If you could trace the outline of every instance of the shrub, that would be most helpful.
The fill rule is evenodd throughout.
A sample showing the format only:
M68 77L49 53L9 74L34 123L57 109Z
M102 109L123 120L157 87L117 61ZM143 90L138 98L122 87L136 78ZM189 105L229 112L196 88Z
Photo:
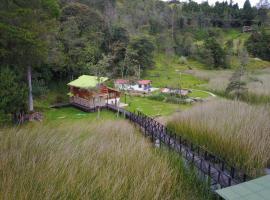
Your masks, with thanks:
M155 94L148 96L148 99L153 100L160 101L164 101L166 97L164 97L166 96L160 93L156 94Z
M179 64L181 64L186 65L187 63L187 58L183 56L182 55L179 59Z
M166 102L170 103L179 104L186 104L187 103L186 98L187 97L182 97L179 95L171 96L173 95L168 95L166 98Z

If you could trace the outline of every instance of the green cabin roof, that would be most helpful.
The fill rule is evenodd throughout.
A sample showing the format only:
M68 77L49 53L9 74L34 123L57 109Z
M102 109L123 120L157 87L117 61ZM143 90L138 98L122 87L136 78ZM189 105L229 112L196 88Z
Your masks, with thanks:
M81 75L83 76L81 76L77 79L67 84L69 86L71 86L84 89L88 89L96 87L98 84L103 83L109 79L106 77L100 77L99 80L97 76Z
M262 177L246 182L233 186L218 190L216 190L217 195L218 194L226 200L269 200L270 198L270 175L267 175Z

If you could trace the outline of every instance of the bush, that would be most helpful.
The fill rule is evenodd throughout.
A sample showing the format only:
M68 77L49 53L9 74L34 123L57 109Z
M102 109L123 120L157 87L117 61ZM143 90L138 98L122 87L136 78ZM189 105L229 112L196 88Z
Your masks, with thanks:
M164 97L166 96L160 93L159 94L155 94L147 97L148 99L153 100L160 101L164 101L166 97Z
M43 79L37 80L39 79L34 79L33 82L33 95L37 97L46 95L48 93L48 89L46 85L44 80Z
M187 58L185 56L181 56L179 59L179 64L181 64L186 65L187 63Z
M245 44L249 53L256 57L258 57L262 59L270 61L270 34L264 31L261 32L263 33L259 33L257 32L252 34L246 42Z
M184 99L185 98L182 98L174 96L169 96L166 98L166 102L171 103L178 104L182 104L186 103Z

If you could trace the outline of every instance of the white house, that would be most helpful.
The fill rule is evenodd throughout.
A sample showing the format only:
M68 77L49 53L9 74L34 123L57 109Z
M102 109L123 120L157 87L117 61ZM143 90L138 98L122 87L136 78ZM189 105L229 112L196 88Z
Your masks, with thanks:
M120 90L132 91L143 92L152 92L156 90L158 90L158 88L153 88L151 85L152 81L150 80L139 80L135 82L132 83L128 80L123 79L119 79L115 81L115 88L116 88Z

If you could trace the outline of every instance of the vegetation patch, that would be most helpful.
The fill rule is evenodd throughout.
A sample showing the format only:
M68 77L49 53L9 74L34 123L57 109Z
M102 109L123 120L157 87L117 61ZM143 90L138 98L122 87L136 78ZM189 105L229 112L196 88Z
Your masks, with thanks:
M196 178L184 170L184 164L177 159L178 162L166 153L161 151L155 151L148 142L136 133L137 132L129 123L122 121L113 122L107 121L103 123L91 123L87 122L69 123L63 123L56 126L52 124L43 125L45 124L32 125L17 129L5 129L0 131L0 153L1 157L0 172L0 199L7 199L100 199L177 199L186 200L191 199L198 200L209 199L209 197L202 188L201 184L196 183Z
M270 117L269 108L265 106L253 106L236 101L222 100L218 100L214 101L210 101L200 105L198 105L175 116L172 120L168 122L168 128L172 129L181 135L206 148L221 157L232 165L245 170L252 175L257 175L262 172L261 170L270 165L270 151L269 147L270 143L269 127L270 121Z
M128 108L127 106L126 109L133 112L138 110L146 114L147 115L152 116L169 115L173 113L178 111L183 110L190 107L190 105L177 104L167 103L165 102L148 99L147 97L142 97L126 96L126 103L128 104ZM124 104L125 102L125 97L122 97L121 100Z
M153 81L153 86L156 87L162 88L163 87L167 87L180 88L178 87L187 88L196 88L197 86L206 82L190 74L183 73L183 71L188 69L189 64L189 60L187 64L183 64L180 62L178 57L168 56L164 54L157 54L155 57L155 68L146 71L146 76L143 78L148 79L149 79ZM191 63L194 63L199 64L194 61Z

